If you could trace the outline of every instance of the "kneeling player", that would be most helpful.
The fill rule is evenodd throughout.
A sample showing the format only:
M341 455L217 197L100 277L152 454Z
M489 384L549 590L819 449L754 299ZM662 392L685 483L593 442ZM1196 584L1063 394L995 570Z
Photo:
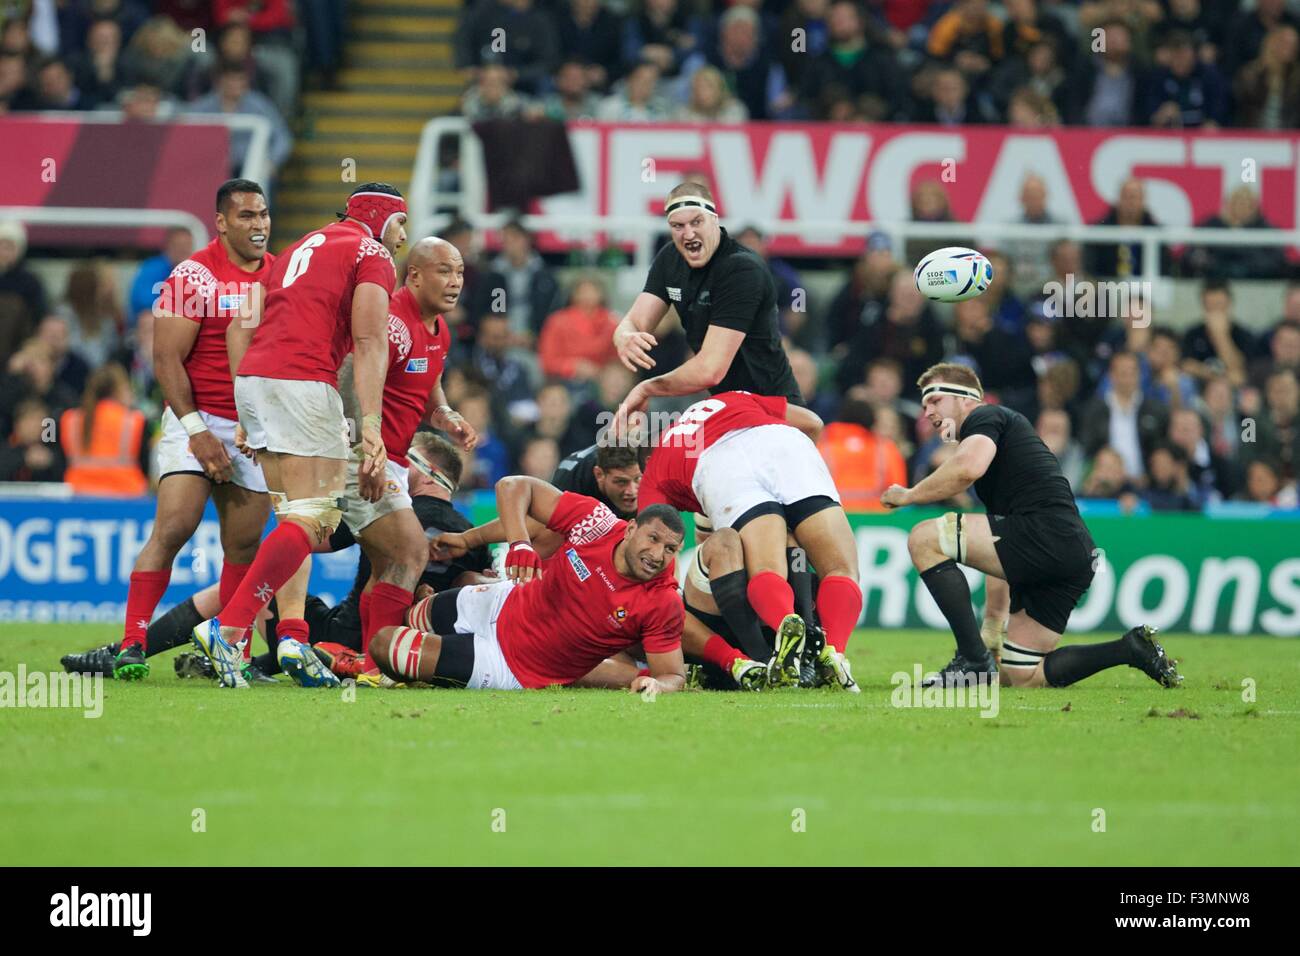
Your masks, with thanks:
M499 541L511 541L506 561L507 581L498 584L455 589L418 603L410 612L414 627L386 627L377 632L370 650L390 679L478 689L520 689L573 684L624 649L640 643L650 670L631 681L632 690L677 691L685 685L681 642L683 612L673 573L673 560L685 536L680 517L668 506L645 508L631 521L622 521L606 506L585 496L562 492L536 478L506 477L497 484L500 536L483 535L486 526L438 538L446 554L453 557L461 550ZM533 548L530 531L539 524L563 538L560 550L543 561Z
M955 454L912 489L892 485L881 499L890 508L948 500L973 485L988 514L950 514L915 525L909 536L909 551L925 585L952 628L958 653L935 679L946 684L990 679L999 669L985 645L973 612L970 591L959 562L1010 583L1010 617L1001 657L1001 683L1013 686L1067 686L1111 666L1128 665L1139 669L1164 686L1173 687L1182 679L1147 625L1138 625L1116 641L1057 648L1072 610L1093 581L1096 550L1057 461L1025 417L1004 407L983 404L983 389L976 374L965 366L939 363L919 378L924 413L936 430L953 429L960 443ZM995 584L990 597L996 601L1000 592Z

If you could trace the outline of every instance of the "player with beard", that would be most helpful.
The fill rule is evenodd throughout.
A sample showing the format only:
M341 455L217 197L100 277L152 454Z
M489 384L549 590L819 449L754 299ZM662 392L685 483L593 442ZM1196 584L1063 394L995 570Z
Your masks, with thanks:
M551 483L561 491L569 491L595 498L611 508L620 518L631 519L637 512L637 497L642 475L643 456L631 448L599 443L569 455L558 464Z
M247 573L218 615L194 628L194 643L215 665L223 687L246 687L237 663L255 617L316 547L323 546L342 519L342 498L351 451L336 374L346 355L353 351L356 390L361 414L359 492L372 503L381 499L387 479L381 408L389 355L387 329L389 298L396 280L392 256L405 241L406 204L397 189L382 183L366 183L352 192L340 221L311 232L287 249L272 269L264 309L255 304L251 320L229 325L226 345L235 377L235 399L249 448L255 450L272 494L278 495L277 527L263 540ZM330 683L332 677L304 642L284 635L276 646L280 666L301 684Z
M276 257L266 251L271 219L261 186L251 180L235 179L221 184L216 195L216 239L175 266L155 301L154 368L166 402L158 448L160 478L153 529L132 570L127 596L124 634L111 673L119 679L135 680L147 676L146 635L151 617L168 586L174 557L197 529L209 497L215 501L224 556L219 588L224 599L230 598L256 552L269 512L267 488L261 469L236 452L236 410L225 334L234 317L247 318L259 284L270 274Z
M881 498L889 508L945 502L973 486L988 514L949 514L915 525L907 543L916 569L953 631L958 650L951 662L928 682L950 686L990 680L1000 670L985 644L972 607L970 589L959 563L1009 583L1009 619L1001 653L1000 682L1012 686L1067 686L1109 667L1126 665L1139 669L1164 687L1173 687L1182 680L1148 625L1138 625L1114 642L1058 647L1072 611L1092 582L1097 551L1056 459L1024 416L1004 407L985 404L979 377L966 366L944 363L930 367L918 380L924 413L939 434L953 433L959 443L955 453L912 489L893 484ZM1003 599L994 583L989 601Z
M492 524L500 534L486 534L487 526L440 537L436 543L450 557L495 541L509 541L504 583L447 591L411 608L412 627L383 628L373 640L372 653L390 679L478 689L521 689L578 683L607 659L632 646L641 646L649 669L631 682L632 690L660 693L680 690L686 682L681 642L683 612L673 573L673 561L685 535L680 517L666 505L642 509L632 521L622 521L606 506L592 498L558 490L537 479L513 475L497 483L498 520ZM532 545L532 535L539 526L564 539L560 549L544 561Z

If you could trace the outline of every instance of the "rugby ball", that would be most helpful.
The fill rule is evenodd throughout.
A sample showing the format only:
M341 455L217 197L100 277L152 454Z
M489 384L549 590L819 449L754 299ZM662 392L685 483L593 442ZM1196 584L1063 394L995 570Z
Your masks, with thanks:
M972 249L960 247L946 247L935 251L922 258L914 271L914 279L917 289L929 299L945 302L958 302L973 298L986 291L993 278L993 268L988 259L981 253Z

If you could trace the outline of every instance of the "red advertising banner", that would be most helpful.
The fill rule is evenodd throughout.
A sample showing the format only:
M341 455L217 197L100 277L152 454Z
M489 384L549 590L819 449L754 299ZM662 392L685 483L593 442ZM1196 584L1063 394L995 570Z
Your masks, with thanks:
M105 207L124 209L180 209L194 214L211 229L216 188L229 176L229 132L225 126L131 122L103 123L16 115L0 117L0 206ZM37 246L67 243L155 246L161 239L161 230L144 228L78 229L34 225L29 228L29 242Z
M876 124L749 124L736 126L648 125L573 123L568 129L583 189L537 202L535 212L578 217L661 215L667 190L693 172L708 175L723 215L737 222L771 218L789 227L770 231L774 254L857 254L862 238L813 226L817 221L888 222L910 220L909 196L916 183L931 178L945 186L955 221L1008 223L1018 218L1020 186L1030 172L1046 180L1051 214L1062 223L1092 223L1103 217L1126 179L1135 175L1146 181L1148 206L1158 223L1175 226L1193 226L1219 211L1228 192L1245 182L1259 193L1263 213L1277 227L1292 228L1300 224L1300 134L1238 130L1203 133L1082 129L1028 130L1005 127L947 127ZM558 249L604 242L607 235L565 230L540 236L545 248Z

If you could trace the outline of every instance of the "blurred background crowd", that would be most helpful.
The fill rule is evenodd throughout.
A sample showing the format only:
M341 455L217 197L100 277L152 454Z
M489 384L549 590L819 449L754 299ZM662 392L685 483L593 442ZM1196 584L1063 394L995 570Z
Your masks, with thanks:
M1133 305L1126 315L1086 318L1058 314L1045 297L1046 284L1137 277L1143 250L1133 244L1010 243L988 248L997 279L986 295L950 308L926 301L912 284L912 266L937 240L897 246L886 232L871 232L854 261L808 262L772 258L760 231L733 223L732 234L767 259L775 278L786 349L807 403L829 423L820 445L849 506L872 509L888 484L916 482L952 452L920 414L915 379L940 359L969 362L992 398L1030 416L1078 494L1124 510L1195 510L1234 499L1295 508L1300 414L1300 279L1293 253L1275 245L1166 249L1160 270L1196 287L1195 306L1176 310ZM1294 128L1300 119L1297 17L1283 0L1006 0L720 3L481 0L463 9L453 44L457 65L467 71L463 110L471 119L526 114L625 121L876 120L963 124ZM161 109L252 109L276 117L285 137L300 87L334 83L345 4L286 0L0 2L0 110L131 108L141 94ZM549 477L561 457L593 443L601 413L612 411L636 380L614 357L611 270L576 269L564 258L540 254L527 228L512 222L490 242L458 220L441 231L465 255L466 288L450 322L455 338L444 382L449 400L481 433L462 488L486 488L507 472ZM65 427L106 405L134 408L153 430L162 404L151 361L153 288L192 250L189 232L175 229L155 255L137 264L91 257L74 263L57 285L40 275L20 222L0 223L0 481L59 481L65 476ZM1204 226L1271 229L1254 189L1242 185ZM1029 175L1007 222L1052 223L1047 184ZM1154 225L1142 180L1133 179L1101 223ZM916 221L950 221L945 183L918 182L910 204ZM658 331L657 374L687 358L685 339L671 317ZM1242 318L1240 287L1275 279L1264 313ZM490 32L504 12L513 26L503 52ZM212 30L205 53L193 52L191 29ZM151 442L145 438L139 456L143 474L150 473ZM833 279L807 284L803 272L815 268Z

